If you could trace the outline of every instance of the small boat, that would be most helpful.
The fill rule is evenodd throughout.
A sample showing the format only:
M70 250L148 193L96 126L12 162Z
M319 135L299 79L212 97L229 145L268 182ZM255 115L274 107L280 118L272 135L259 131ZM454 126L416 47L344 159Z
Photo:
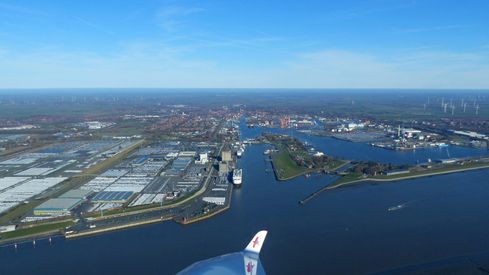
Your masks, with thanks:
M404 208L405 204L398 204L400 205L393 206L388 208L388 211L396 211L401 209Z

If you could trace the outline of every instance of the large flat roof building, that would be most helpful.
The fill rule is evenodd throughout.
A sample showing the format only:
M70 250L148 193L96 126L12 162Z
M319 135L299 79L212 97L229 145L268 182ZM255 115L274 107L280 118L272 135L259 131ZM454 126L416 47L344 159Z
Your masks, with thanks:
M59 198L69 198L82 199L86 199L86 197L90 195L92 192L91 190L77 189L73 189L61 195Z
M83 199L71 198L55 198L47 201L43 203L34 209L34 215L48 215L52 216L69 215L71 210L83 202Z
M91 200L92 202L97 203L123 203L127 201L133 194L133 192L121 191L104 191L97 193Z
M221 160L224 161L232 161L232 157L231 150L227 149L221 152Z
M227 174L229 172L229 168L228 163L223 161L219 163L219 174L224 175L222 174Z

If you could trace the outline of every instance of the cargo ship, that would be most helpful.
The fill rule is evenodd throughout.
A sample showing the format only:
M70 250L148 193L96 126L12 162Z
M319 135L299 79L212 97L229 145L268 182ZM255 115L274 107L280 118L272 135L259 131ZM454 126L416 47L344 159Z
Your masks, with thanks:
M235 169L233 172L233 183L236 185L240 185L242 182L242 169Z

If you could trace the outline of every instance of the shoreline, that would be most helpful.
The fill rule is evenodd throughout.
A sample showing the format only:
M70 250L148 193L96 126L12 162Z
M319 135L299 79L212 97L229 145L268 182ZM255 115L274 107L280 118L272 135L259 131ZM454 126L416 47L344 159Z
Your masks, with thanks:
M68 240L69 239L80 238L104 233L109 232L122 230L134 227L136 227L154 223L167 221L173 219L173 217L160 217L162 218L157 218L146 220L131 223L108 227L101 228L85 231L78 233L64 234L64 238Z
M180 221L176 221L176 222L181 224L186 225L205 220L217 215L229 209L230 209L232 200L232 192L234 188L234 185L229 191L229 199L224 207L221 208L214 211L211 211L203 215L199 216L193 218Z
M57 235L63 236L66 239L70 239L94 235L101 234L107 232L115 231L166 221L173 220L177 223L183 224L185 225L204 220L212 217L230 208L233 188L232 186L227 194L229 199L224 207L219 207L218 209L193 218L185 222L177 220L178 216L173 215L136 221L133 222L106 227L95 228L73 233L65 233L63 229L58 229L12 238L0 240L0 244L5 245L12 245L19 240L26 241L30 241L40 237L51 237ZM210 171L200 189L199 189L189 196L171 204L160 206L152 206L136 210L119 212L101 217L92 217L94 221L98 221L110 219L115 219L133 215L141 214L173 208L177 207L205 193L212 178L212 171Z
M356 183L369 182L389 182L400 181L419 178L427 177L431 177L441 175L477 170L485 169L489 169L489 163L480 166L463 168L444 171L435 171L428 173L412 175L408 175L392 178L364 178L347 181L339 184L326 186L314 192L308 196L303 199L299 201L299 204L304 205L324 191L332 190L343 187L356 184Z

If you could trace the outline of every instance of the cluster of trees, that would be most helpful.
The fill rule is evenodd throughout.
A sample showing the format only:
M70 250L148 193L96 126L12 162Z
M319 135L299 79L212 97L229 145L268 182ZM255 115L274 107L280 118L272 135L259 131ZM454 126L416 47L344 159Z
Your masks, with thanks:
M296 162L297 165L309 168L323 167L329 164L333 161L335 161L334 158L325 155L317 156L313 156L308 153L308 149L304 143L297 139L286 135L264 134L264 136L269 142L276 143L281 143L291 154L292 159Z
M291 152L296 151L307 151L307 149L303 143L299 140L295 138L285 135L280 135L264 133L263 135L265 139L272 143L276 143L279 142L285 145Z
M410 167L407 165L400 165L384 164L371 161L366 161L364 162L356 162L350 170L350 172L356 173L360 173L366 175L373 176L381 174L387 171L401 169L406 169Z
M313 168L314 166L312 165L314 165L310 158L305 158L304 156L298 155L292 155L292 159L298 164L296 165L303 166L309 168Z
M312 159L312 161L316 167L320 167L325 166L335 161L335 159L326 155L321 155L323 156L314 156Z

